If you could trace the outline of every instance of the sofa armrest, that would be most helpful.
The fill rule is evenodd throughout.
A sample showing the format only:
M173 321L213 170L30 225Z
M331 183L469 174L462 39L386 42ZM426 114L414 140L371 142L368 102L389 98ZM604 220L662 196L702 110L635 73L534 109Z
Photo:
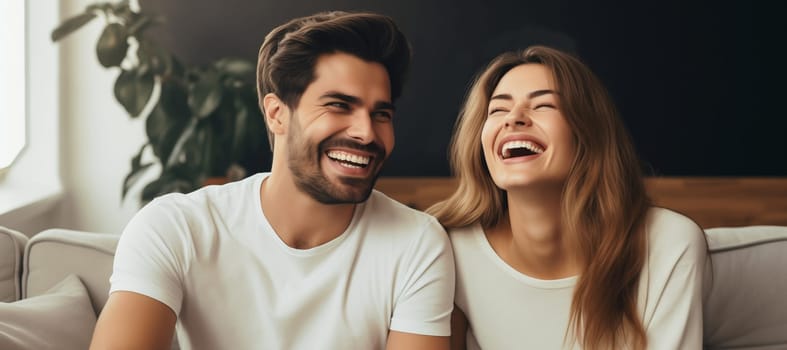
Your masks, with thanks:
M30 239L25 249L24 262L24 268L22 276L22 298L34 297L42 294L65 278L69 274L76 274L84 284L90 297L95 313L99 314L108 297L109 279L112 271L114 254L120 234L94 233L60 229L50 229L41 232Z
M787 347L787 278L787 226L748 226L729 228L714 228L706 230L711 259L711 273L706 273L706 282L703 306L704 310L704 336L706 349L774 349Z
M16 231L0 226L0 302L12 302L18 300L21 296L21 288L20 279L22 271L23 251L28 239L25 235Z

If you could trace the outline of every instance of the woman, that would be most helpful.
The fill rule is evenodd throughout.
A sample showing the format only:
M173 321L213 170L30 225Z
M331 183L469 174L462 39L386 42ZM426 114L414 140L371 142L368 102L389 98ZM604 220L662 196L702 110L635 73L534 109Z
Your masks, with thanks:
M669 210L652 207L645 190L635 150L603 85L581 61L565 53L536 45L520 52L505 53L494 60L475 80L459 118L451 149L452 168L459 184L455 194L428 209L449 230L456 260L457 280L452 339L455 349L700 349L702 345L701 291L706 249L703 232L692 220Z

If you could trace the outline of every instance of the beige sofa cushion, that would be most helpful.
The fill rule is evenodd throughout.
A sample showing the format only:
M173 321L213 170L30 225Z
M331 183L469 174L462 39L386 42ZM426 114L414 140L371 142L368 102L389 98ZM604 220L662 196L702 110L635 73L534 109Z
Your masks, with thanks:
M38 350L57 349L88 349L97 318L92 311L86 289L75 275L69 275L62 281L42 295L9 303L0 303L0 349L11 350L34 349Z
M733 228L714 228L706 230L711 256L712 274L706 273L706 283L703 307L704 311L704 341L706 349L787 349L787 226L749 226Z
M0 226L0 302L9 302L17 300L21 297L21 291L20 278L22 270L22 258L25 245L29 239L24 235L16 231Z
M70 274L76 274L87 289L95 314L99 313L108 298L109 280L112 271L114 254L119 237L119 234L99 233L93 233L61 229L50 229L42 232L32 237L27 245L25 252L25 264L22 279L22 298L28 298L44 294L47 290Z
M50 229L33 236L27 245L25 257L26 262L22 278L22 297L31 298L45 294L47 289L70 274L75 274L83 282L92 303L92 310L97 316L107 301L109 288L109 278L112 272L114 255L120 234L97 233L60 229ZM179 349L177 338L173 337L171 349L175 350Z

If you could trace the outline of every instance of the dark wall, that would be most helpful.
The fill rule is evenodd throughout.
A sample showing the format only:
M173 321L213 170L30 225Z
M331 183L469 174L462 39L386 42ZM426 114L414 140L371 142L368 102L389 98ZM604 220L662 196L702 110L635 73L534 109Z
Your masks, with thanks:
M714 3L709 5L675 1L625 5L584 1L518 1L336 0L319 2L299 0L273 1L231 0L139 0L144 11L162 14L168 21L151 31L158 41L189 63L205 63L222 56L239 56L253 60L267 31L291 18L325 10L367 10L391 15L409 37L415 52L409 83L400 99L396 119L397 145L383 174L391 176L449 176L446 151L458 109L473 75L499 52L536 43L551 45L577 53L600 77L610 91L651 175L787 176L787 116L781 104L785 99L783 56L776 56L787 41L785 23L776 9L741 1L737 4Z

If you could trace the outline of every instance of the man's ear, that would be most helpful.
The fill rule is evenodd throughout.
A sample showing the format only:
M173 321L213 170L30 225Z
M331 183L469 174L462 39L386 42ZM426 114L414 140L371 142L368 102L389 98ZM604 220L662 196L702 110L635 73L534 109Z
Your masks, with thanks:
M283 101L274 93L268 93L263 98L263 105L265 117L265 121L270 131L275 134L282 134L286 132L289 119L289 109Z

